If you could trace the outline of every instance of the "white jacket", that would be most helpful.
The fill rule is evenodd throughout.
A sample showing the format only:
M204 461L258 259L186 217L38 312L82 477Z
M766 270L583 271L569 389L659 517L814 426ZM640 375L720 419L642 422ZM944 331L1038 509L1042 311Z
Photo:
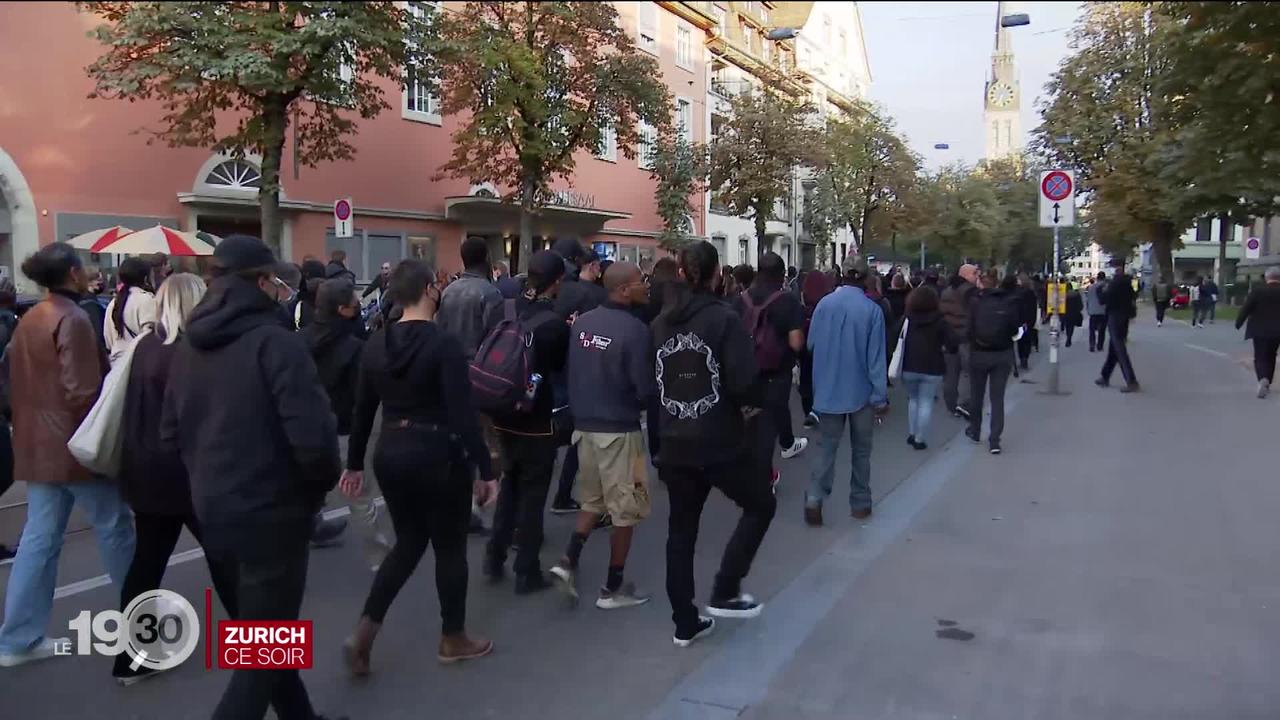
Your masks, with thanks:
M156 301L153 294L140 288L134 287L129 289L125 302L124 315L125 333L117 333L113 316L116 303L120 298L119 294L107 306L103 332L106 347L113 365L127 347L130 341L142 331L145 325L155 322L157 312Z

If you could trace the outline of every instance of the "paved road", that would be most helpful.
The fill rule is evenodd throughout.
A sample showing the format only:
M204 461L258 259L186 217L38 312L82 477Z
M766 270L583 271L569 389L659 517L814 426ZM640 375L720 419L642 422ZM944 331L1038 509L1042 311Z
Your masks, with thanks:
M700 718L963 718L977 720L1041 718L1274 718L1280 711L1280 692L1268 673L1280 654L1268 640L1280 591L1268 561L1280 535L1274 520L1280 507L1266 463L1280 434L1278 401L1252 399L1253 377L1239 364L1248 347L1221 325L1198 331L1172 322L1157 330L1146 320L1134 329L1133 352L1145 393L1128 397L1090 384L1102 357L1078 345L1064 352L1065 397L1042 396L1044 353L1027 383L1013 386L1004 456L991 457L959 435L957 421L940 417L929 452L909 450L901 411L878 432L873 462L877 515L864 525L831 511L827 529L807 529L800 518L809 454L783 463L779 513L747 586L769 604L761 619L727 623L711 640L684 651L671 647L669 613L662 590L665 495L656 491L654 519L640 529L627 573L656 596L646 607L617 613L565 608L554 594L520 599L479 579L480 542L474 541L469 627L499 643L493 658L445 669L432 659L439 624L429 556L393 607L367 682L351 682L343 673L337 648L356 617L369 581L357 544L313 553L304 616L316 620L317 666L304 674L319 710L355 718L483 718L566 717L635 719ZM0 672L6 718L206 718L226 678L195 663L127 690L112 685L104 658L71 658ZM720 497L708 506L697 562L703 596L735 515ZM60 582L64 587L100 573L90 537L75 534L62 557ZM55 602L54 628L78 612L114 605L109 586L69 594ZM196 600L208 581L201 561L173 565L165 584ZM607 544L601 536L583 554L587 581L603 580ZM568 518L551 518L544 562L553 561L571 530ZM843 457L835 496L843 497L848 467Z

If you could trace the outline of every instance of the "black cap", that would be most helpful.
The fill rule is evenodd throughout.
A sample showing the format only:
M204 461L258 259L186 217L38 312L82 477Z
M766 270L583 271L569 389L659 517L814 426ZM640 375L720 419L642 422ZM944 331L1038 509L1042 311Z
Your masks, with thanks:
M536 253L531 257L528 268L528 281L531 287L540 292L551 286L554 282L562 277L565 272L564 262L558 254L552 251L543 250Z
M586 249L575 238L562 238L553 244L552 251L559 255L562 259L572 262L577 262L586 255Z
M283 267L284 263L279 263L270 248L260 239L252 236L235 234L226 237L215 248L213 256L214 265L226 272L233 273L261 269L277 274L287 272Z

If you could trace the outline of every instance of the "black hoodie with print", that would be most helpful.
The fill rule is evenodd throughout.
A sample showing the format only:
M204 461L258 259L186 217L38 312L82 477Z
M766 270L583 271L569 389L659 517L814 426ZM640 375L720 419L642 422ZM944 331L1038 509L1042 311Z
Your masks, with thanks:
M440 428L450 438L448 447L441 446L440 461L461 460L476 466L484 479L494 479L489 452L482 435L476 412L471 404L467 362L459 340L431 321L399 321L377 331L366 344L361 362L347 466L351 470L363 470L368 441L378 407L382 406L384 424L403 422L426 428ZM423 448L430 452L429 443Z
M173 363L165 395L161 426L161 439L176 446L190 475L194 510L204 525L248 529L295 521L308 523L338 479L341 469L334 416L302 337L291 331L288 314L251 281L230 276L215 279L200 304L193 310ZM262 542L260 537L250 532L237 534L245 543Z
M666 297L669 302L653 325L659 405L661 409L659 463L681 466L706 466L736 460L745 449L746 433L743 408L762 406L758 373L752 342L740 318L728 304L707 293L677 288Z

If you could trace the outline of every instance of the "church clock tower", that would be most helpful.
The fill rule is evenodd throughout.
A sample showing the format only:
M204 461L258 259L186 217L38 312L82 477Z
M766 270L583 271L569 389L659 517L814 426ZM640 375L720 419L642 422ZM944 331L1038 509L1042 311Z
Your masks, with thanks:
M999 24L1005 11L1003 2L999 2L997 9L995 41L990 76L985 86L984 107L985 159L996 159L1019 155L1023 148L1023 137L1020 121L1020 105L1021 99L1012 46L1008 31Z

